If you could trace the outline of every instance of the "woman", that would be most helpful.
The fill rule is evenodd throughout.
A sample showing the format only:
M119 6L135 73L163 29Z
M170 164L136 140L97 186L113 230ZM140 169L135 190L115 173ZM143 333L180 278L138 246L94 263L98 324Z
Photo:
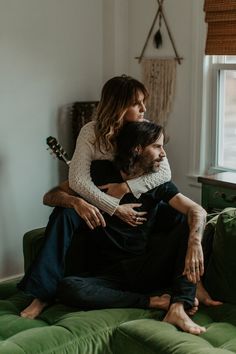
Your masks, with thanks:
M78 137L75 151L70 165L69 176L69 183L71 188L81 196L101 210L106 212L111 215L115 214L121 219L131 225L136 226L135 219L144 215L144 213L134 210L134 205L119 205L120 200L127 192L132 192L135 197L139 198L141 194L170 180L171 176L170 168L166 157L161 164L159 171L145 176L129 180L127 183L115 184L109 184L98 188L92 181L90 174L90 167L93 160L105 159L112 160L114 155L116 144L116 138L122 126L127 122L144 120L145 106L145 102L148 97L148 91L142 83L135 79L125 75L114 77L106 82L102 90L101 99L98 106L95 121L90 122L82 128ZM106 189L106 193L103 192L99 189ZM140 204L135 205L140 207Z

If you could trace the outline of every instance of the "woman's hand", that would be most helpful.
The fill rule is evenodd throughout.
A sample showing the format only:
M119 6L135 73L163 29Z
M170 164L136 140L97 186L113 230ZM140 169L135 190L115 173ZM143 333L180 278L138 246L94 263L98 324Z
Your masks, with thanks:
M105 193L109 195L115 197L119 199L121 199L125 194L130 193L130 190L127 183L125 182L121 182L123 183L110 183L100 186L98 186L99 189L104 190Z
M75 199L73 203L73 207L77 213L86 223L91 230L99 226L105 227L106 225L105 221L102 214L101 213L98 208L90 204L84 200L78 197L73 198Z
M116 209L114 214L122 220L130 225L135 227L142 224L147 220L144 216L145 215L148 213L144 211L142 212L135 211L137 210L133 209L139 207L143 204L132 203L128 204L125 204L119 205Z
M197 283L200 279L204 272L204 263L203 252L201 242L192 242L188 244L188 247L185 259L185 266L184 270L183 275L186 275L189 281L193 283Z

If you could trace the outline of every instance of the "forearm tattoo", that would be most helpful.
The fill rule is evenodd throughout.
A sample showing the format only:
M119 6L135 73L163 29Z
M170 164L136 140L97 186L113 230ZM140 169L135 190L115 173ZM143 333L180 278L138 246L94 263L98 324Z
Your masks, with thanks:
M203 208L199 207L201 206L197 206L192 208L191 208L188 214L188 223L190 228L190 232L193 236L196 235L200 235L202 239L202 236L205 228L206 220L206 213Z

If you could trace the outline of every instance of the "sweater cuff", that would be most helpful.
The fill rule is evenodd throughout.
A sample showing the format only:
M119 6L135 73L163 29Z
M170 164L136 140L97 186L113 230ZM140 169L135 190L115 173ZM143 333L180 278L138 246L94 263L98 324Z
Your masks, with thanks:
M128 180L126 182L128 185L131 191L135 198L139 199L142 193L145 193L147 190L147 186L145 182L144 178L141 177L139 178Z
M100 200L100 208L111 216L115 213L116 209L119 205L120 199L113 197L109 196L109 202L107 199L106 201Z

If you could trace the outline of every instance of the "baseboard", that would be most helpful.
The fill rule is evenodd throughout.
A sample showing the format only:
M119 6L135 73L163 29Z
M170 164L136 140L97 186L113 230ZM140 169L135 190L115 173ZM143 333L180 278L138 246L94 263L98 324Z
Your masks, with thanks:
M22 273L18 273L20 274L17 274L10 276L2 278L0 278L0 282L9 281L17 278L21 278L24 274Z

